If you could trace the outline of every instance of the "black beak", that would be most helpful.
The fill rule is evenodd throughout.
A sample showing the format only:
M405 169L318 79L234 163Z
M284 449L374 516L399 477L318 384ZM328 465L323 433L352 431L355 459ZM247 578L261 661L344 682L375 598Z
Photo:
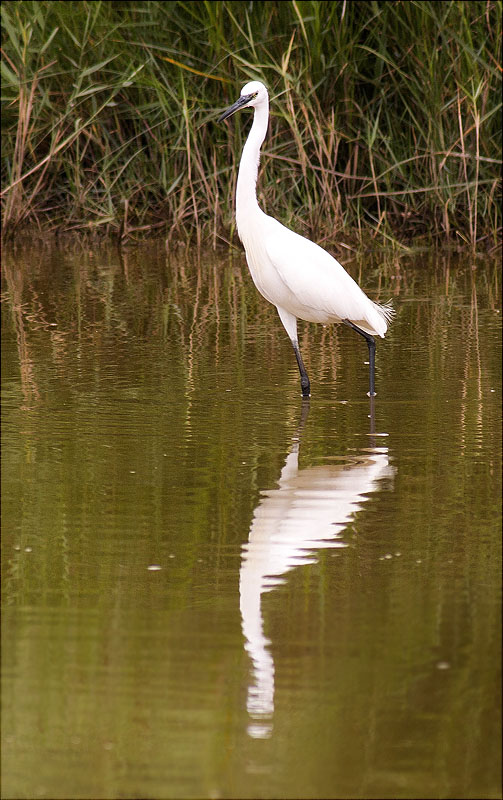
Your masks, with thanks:
M243 95L220 116L217 121L219 123L223 121L231 116L239 110L247 105L249 101L253 98L254 94L247 95Z

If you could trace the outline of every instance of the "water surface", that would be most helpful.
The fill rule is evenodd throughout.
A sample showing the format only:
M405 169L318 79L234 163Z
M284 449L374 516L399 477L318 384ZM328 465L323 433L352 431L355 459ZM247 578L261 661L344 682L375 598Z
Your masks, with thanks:
M375 300L393 298L398 316L377 350L377 398L369 402L366 344L349 329L300 324L300 343L313 388L311 402L302 403L294 353L274 309L257 295L240 255L144 247L134 252L39 246L3 253L3 527L2 550L3 624L2 776L4 798L458 798L500 797L500 511L501 303L497 265L429 256L347 264Z

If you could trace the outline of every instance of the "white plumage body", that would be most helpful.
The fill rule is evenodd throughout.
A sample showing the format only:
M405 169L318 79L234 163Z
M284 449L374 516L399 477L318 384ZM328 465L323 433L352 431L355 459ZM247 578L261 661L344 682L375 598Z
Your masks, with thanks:
M240 224L240 215L238 215L238 233L245 249L247 263L253 280L259 292L270 302L295 317L306 321L326 324L339 322L348 319L371 335L383 337L387 329L387 321L392 312L387 306L381 306L371 301L347 272L330 254L318 245L289 229L259 209L261 217L258 225L250 217Z

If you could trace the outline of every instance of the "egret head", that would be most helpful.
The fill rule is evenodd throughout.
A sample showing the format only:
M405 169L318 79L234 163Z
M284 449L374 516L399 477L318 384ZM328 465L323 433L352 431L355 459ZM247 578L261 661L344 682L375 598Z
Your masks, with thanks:
M268 93L266 87L260 81L251 81L242 88L239 99L231 106L219 117L218 122L225 120L239 110L248 107L257 107L267 102L268 98Z

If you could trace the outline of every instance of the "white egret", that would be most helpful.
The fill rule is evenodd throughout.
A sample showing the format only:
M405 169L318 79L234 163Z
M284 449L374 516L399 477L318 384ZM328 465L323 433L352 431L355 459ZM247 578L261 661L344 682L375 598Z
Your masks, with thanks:
M261 145L266 135L269 116L269 100L267 88L260 82L252 80L243 87L239 99L220 116L218 122L223 121L242 108L251 107L255 110L253 123L243 150L239 168L236 196L236 219L238 234L244 246L248 265L252 278L259 292L275 306L292 343L300 372L302 393L304 397L310 397L310 383L300 352L297 333L297 318L325 324L343 322L365 338L368 344L370 381L369 396L375 396L375 335L383 337L394 313L390 304L381 305L370 300L340 264L327 252L315 243L292 231L262 211L255 196Z

